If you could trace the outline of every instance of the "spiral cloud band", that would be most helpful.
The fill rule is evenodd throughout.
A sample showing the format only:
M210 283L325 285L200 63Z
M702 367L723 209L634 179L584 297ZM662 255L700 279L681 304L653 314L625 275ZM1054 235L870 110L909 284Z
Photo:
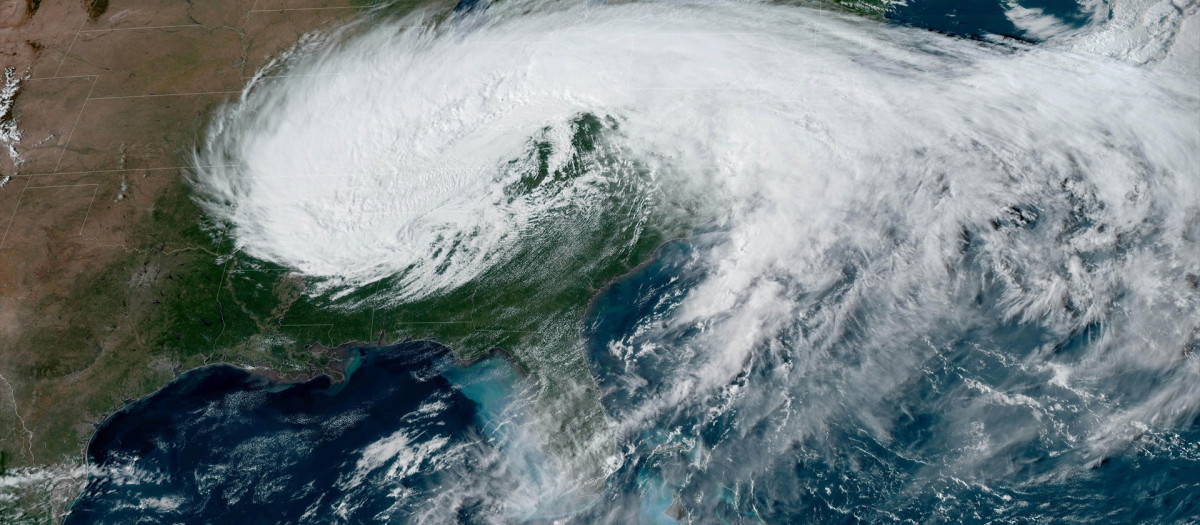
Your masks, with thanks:
M300 47L222 114L197 156L195 182L208 212L227 225L243 251L349 290L396 276L396 287L380 292L400 301L429 297L465 285L545 233L537 224L567 203L601 206L606 196L585 182L547 199L512 197L522 157L533 139L554 143L551 167L567 163L572 122L588 114L614 123L608 139L626 162L648 167L653 180L633 187L659 196L644 205L666 208L662 219L696 226L687 254L663 255L677 276L651 299L638 322L597 335L611 441L620 449L613 480L636 477L664 443L695 451L690 457L653 463L692 509L787 500L805 488L762 480L800 459L836 456L838 429L861 428L854 436L912 461L907 490L994 483L1012 474L1036 486L1083 472L1149 435L1192 423L1200 410L1200 111L1196 5L1118 4L1109 19L1064 34L1043 22L1043 44L966 40L793 5L727 2L544 6L520 2L436 25L421 17L346 30ZM920 451L904 444L902 415L924 410L939 417ZM1054 459L1053 468L1017 468L1013 450L1029 446ZM847 491L906 493L866 474ZM1139 23L1149 13L1163 14L1162 31L1147 33ZM643 505L614 496L602 508ZM736 488L737 498L713 498L722 488ZM594 507L595 519L621 520Z

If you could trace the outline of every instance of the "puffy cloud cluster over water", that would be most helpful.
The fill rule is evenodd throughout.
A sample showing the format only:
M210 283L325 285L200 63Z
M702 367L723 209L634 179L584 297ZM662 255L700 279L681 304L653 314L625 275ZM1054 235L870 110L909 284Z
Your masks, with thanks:
M422 18L350 30L303 49L277 75L261 78L225 113L198 154L196 181L212 214L228 223L245 252L351 287L403 274L396 297L412 299L451 289L475 278L535 232L528 224L560 203L510 198L503 190L519 176L510 167L538 134L565 137L565 126L580 113L610 116L621 124L617 140L633 161L656 167L657 191L690 196L707 222L680 274L683 283L609 350L626 368L607 377L606 388L628 391L629 404L610 408L613 441L627 445L632 463L647 429L669 422L686 434L728 417L736 429L765 428L752 455L732 438L699 446L738 465L710 471L734 487L772 469L786 451L828 435L841 421L854 420L880 443L892 443L897 406L915 384L932 380L931 364L970 345L1003 372L968 371L949 385L962 405L941 404L944 471L986 481L1014 447L1039 444L1067 458L1061 469L1084 468L1118 452L1146 433L1192 423L1200 410L1200 98L1194 38L1198 33L1194 4L1171 12L1160 4L1120 4L1112 18L1037 46L970 41L794 6L735 2L556 7L509 6L433 28L413 28ZM1153 32L1126 10L1166 16ZM1018 407L1008 426L989 425L999 407ZM596 198L595 193L567 193L559 198Z

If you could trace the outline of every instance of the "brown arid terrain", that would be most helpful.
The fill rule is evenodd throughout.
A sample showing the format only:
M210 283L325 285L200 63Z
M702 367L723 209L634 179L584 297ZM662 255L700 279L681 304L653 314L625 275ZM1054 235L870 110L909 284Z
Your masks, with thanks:
M501 348L543 388L544 403L571 403L568 417L546 423L545 436L566 436L547 444L555 454L605 453L573 449L603 425L604 413L583 357L578 327L593 298L611 283L651 260L660 246L685 232L687 225L643 229L616 210L598 215L581 253L586 266L536 273L552 246L535 245L484 279L420 301L347 310L304 291L310 282L292 270L244 255L192 198L195 150L219 108L240 98L253 77L276 74L271 61L309 34L357 20L402 16L420 7L436 24L456 3L436 0L8 0L0 10L0 523L59 523L91 474L84 451L98 424L133 401L144 398L184 372L215 363L239 365L278 381L296 381L324 374L342 380L340 355L349 345L415 339L437 339L466 362ZM583 124L573 141L584 155L595 142L594 128Z
M0 64L9 71L10 107L0 129L0 192L0 522L56 522L87 478L82 451L96 423L125 403L154 391L180 371L225 357L170 350L166 344L173 324L163 305L186 294L186 286L171 283L182 266L211 263L214 254L194 241L198 212L188 196L185 180L190 154L214 109L236 97L254 71L305 34L354 15L365 3L350 0L9 0L0 5Z
M588 441L571 437L599 430L604 416L581 353L578 326L597 291L649 260L660 245L679 232L641 230L631 221L614 219L589 239L589 246L623 247L564 281L549 274L534 280L513 269L539 268L519 259L499 268L489 284L470 284L420 301L349 310L305 291L312 281L291 269L243 255L221 226L202 213L187 180L195 173L194 154L218 109L239 98L253 78L280 72L273 60L308 35L359 20L369 23L422 10L434 24L451 12L455 2L388 0L94 0L41 0L4 11L0 47L6 73L0 80L0 231L0 523L58 523L91 475L85 449L97 426L118 410L153 393L184 372L213 364L231 364L284 383L326 375L341 381L345 349L409 339L433 339L451 348L464 363L503 349L534 379L555 378L545 390L545 403L572 402L571 415L544 430L556 454L576 454ZM536 246L525 261L547 258ZM564 354L540 353L542 348L571 350Z

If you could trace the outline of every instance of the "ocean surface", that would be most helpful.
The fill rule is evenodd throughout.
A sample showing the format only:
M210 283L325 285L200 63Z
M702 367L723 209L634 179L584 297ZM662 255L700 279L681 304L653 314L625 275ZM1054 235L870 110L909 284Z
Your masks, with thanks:
M351 289L408 271L388 293L400 302L471 284L508 259L516 242L548 241L565 261L595 264L570 235L613 228L571 223L596 206L663 207L693 232L660 248L652 261L598 292L584 319L557 327L580 335L577 347L530 350L545 371L579 351L595 385L564 384L564 372L538 385L498 353L467 366L434 341L408 341L384 348L352 350L345 383L279 384L226 365L193 370L103 422L87 449L91 476L67 523L1187 523L1200 517L1200 131L1200 97L1173 52L1150 48L1174 38L1196 5L915 0L893 4L882 21L786 5L734 2L559 6L463 3L468 23L425 32L384 25L298 62L297 74L252 92L220 122L223 141L202 154L239 158L241 169L198 174L210 211L231 226L245 252ZM527 166L511 158L536 143L543 169L572 162L578 175L546 202L510 198L504 177ZM579 405L555 405L558 393L575 386L601 398L606 428L564 428ZM603 156L573 155L582 115L604 116ZM450 162L507 167L500 176L483 169L440 170ZM293 177L320 168L344 169L345 177ZM620 179L653 175L654 185ZM656 191L642 200L619 192ZM262 107L295 114L262 116Z
M994 36L1015 38L1032 42L1038 42L1055 33L1083 27L1090 20L1090 15L1079 2L1072 0L1026 0L1019 2L1000 1L913 0L894 4L884 14L891 21L962 37L979 38Z
M466 369L455 368L446 348L431 342L408 342L385 348L352 350L349 380L334 385L326 375L301 384L276 384L238 368L220 365L189 371L153 395L129 406L100 425L88 448L89 460L97 472L65 522L71 523L327 523L332 519L363 524L389 518L412 519L420 505L406 505L402 501L424 502L447 481L442 478L471 471L462 461L469 449L484 447L501 432L494 428L509 395L522 379L506 359L492 356ZM476 510L467 505L456 511L460 519L470 523Z
M1079 460L1069 428L1071 416L1041 415L1034 406L1044 399L1061 399L1063 388L1010 364L1042 346L1048 335L1031 325L999 322L953 339L946 351L922 364L929 372L910 381L883 403L891 421L843 417L807 442L780 439L770 417L759 415L755 424L715 402L680 408L656 420L651 430L629 438L624 463L607 479L601 492L560 514L497 507L495 495L515 488L549 459L505 434L524 417L514 402L530 386L508 359L497 354L462 368L443 346L429 342L407 342L379 349L354 349L348 380L336 385L324 376L302 384L278 384L234 367L212 366L187 372L155 394L129 406L102 424L87 449L95 474L65 523L407 523L452 516L457 523L540 522L567 517L574 523L612 522L615 515L642 523L735 523L765 521L769 523L936 522L1185 522L1200 515L1200 420L1172 432L1147 432L1125 450L1068 475L1055 474ZM591 369L605 390L604 407L617 420L660 390L672 388L663 372L681 366L670 357L641 359L633 367L609 351L611 343L630 336L675 290L695 284L680 279L694 248L688 242L673 242L652 263L603 292L585 323ZM948 470L938 464L971 448L971 428L948 428L956 422L947 412L976 410L992 389L1015 386L1030 400L1001 403L971 418L984 430L1012 440L994 458ZM734 384L775 383L771 398L818 399L829 392L793 390L770 378L780 363L767 362L747 368ZM1089 330L1057 343L1056 353L1075 355L1098 334ZM1008 429L1020 433L1042 418L1063 420L1032 436L1006 436ZM1113 390L1133 394L1155 378L1133 376ZM679 511L676 502L693 500L703 513L689 516ZM1076 399L1064 412L1086 410L1087 400ZM876 436L881 423L892 428L885 441ZM628 388L637 381L654 388ZM767 416L786 415L782 406Z
M1200 516L1200 420L1192 420L1176 432L1147 432L1125 450L1079 470L1071 468L1081 460L1069 412L1087 412L1087 400L1062 396L1064 388L1049 378L1014 365L1051 341L1057 354L1079 356L1098 335L1098 326L1059 340L1033 324L997 321L951 338L944 351L920 364L923 374L910 379L870 410L888 417L884 422L846 406L833 407L839 417L808 440L780 434L780 419L804 416L801 408L793 416L779 398L820 405L853 389L871 390L871 385L837 382L836 372L825 385L795 387L777 379L779 368L791 368L794 363L765 360L747 367L732 383L744 387L771 385L761 400L734 404L723 398L675 410L653 424L657 431L632 440L637 450L609 482L605 503L579 522L600 521L618 507L623 515L642 517L642 522L666 523L674 501L690 501L703 512L691 517L702 523L849 523L864 522L999 523L1183 523ZM669 306L693 253L689 243L667 245L654 263L605 292L587 323L592 370L607 392L604 405L612 417L620 419L672 384L662 371L678 369L689 357L665 354L629 361L611 353L612 344L633 336L641 321ZM1131 374L1110 390L1117 395L1135 395L1152 388L1156 378ZM992 457L972 461L972 447L1002 449ZM962 429L961 413L970 412L970 423ZM854 330L845 336L850 342L864 335ZM997 390L1023 392L1008 399ZM980 297L981 309L996 298ZM1044 402L1052 413L1040 412ZM881 438L879 427L890 429ZM978 442L973 434L989 437Z

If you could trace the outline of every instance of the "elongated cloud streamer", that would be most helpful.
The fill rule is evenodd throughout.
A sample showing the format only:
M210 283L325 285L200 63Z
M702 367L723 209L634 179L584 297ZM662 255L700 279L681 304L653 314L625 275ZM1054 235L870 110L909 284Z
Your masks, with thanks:
M628 119L628 139L635 148L691 174L676 181L748 188L758 180L805 180L811 196L857 187L852 177L879 179L900 171L885 163L906 149L937 147L958 135L1002 134L1020 149L1040 148L1041 135L1060 138L1108 112L1156 108L1126 107L1171 97L1118 65L1096 70L1038 52L1012 58L974 45L896 29L885 30L799 9L749 5L641 6L544 13L521 19L501 15L479 27L414 30L384 27L314 53L276 77L256 84L244 103L230 110L197 162L204 167L198 181L214 203L209 208L235 225L240 244L251 253L316 275L360 283L411 270L414 295L463 283L502 253L530 218L549 204L503 205L504 167L540 129L564 125L573 115L588 112ZM1189 123L1156 122L1140 139L1153 147L1170 148ZM438 241L469 237L452 262L431 260ZM1103 125L1094 125L1078 140L1092 150ZM1135 95L1128 100L1090 96L1099 89ZM1091 107L1099 97L1121 108ZM1175 158L1177 170L1190 159Z
M626 403L609 407L614 440L627 445L632 463L647 427L701 420L683 440L696 455L661 472L676 481L723 453L731 466L713 469L714 483L748 488L788 450L826 434L839 421L854 419L880 444L893 441L890 401L929 374L930 363L965 346L992 357L1004 326L1030 335L1034 349L1002 357L1006 380L966 374L953 390L964 406L940 406L949 423L939 438L947 448L930 479L1004 461L1014 445L1042 440L1062 449L1071 469L1093 465L1149 431L1189 422L1200 413L1200 368L1195 357L1200 309L1200 97L1195 70L1169 46L1177 33L1144 35L1112 25L1080 31L1037 48L966 41L792 6L708 3L532 9L515 5L431 30L384 24L303 53L279 75L262 79L219 121L196 162L200 167L196 180L210 212L231 225L240 246L251 254L351 287L400 274L396 297L413 300L463 285L543 233L532 225L570 200L603 199L596 191L566 191L545 199L512 196L532 140L548 139L569 151L571 122L584 113L613 119L621 156L652 169L655 184L644 186L702 217L707 233L694 239L694 255L677 269L685 278L624 336L608 342L614 370L602 375L608 392L621 392ZM723 416L764 431L754 455L734 440L703 444L694 437ZM1034 413L1000 430L975 424L994 416L997 405ZM1024 381L1054 387L1031 396L1003 390ZM1175 12L1166 28L1195 27L1191 9ZM1081 345L1079 355L1056 354Z

